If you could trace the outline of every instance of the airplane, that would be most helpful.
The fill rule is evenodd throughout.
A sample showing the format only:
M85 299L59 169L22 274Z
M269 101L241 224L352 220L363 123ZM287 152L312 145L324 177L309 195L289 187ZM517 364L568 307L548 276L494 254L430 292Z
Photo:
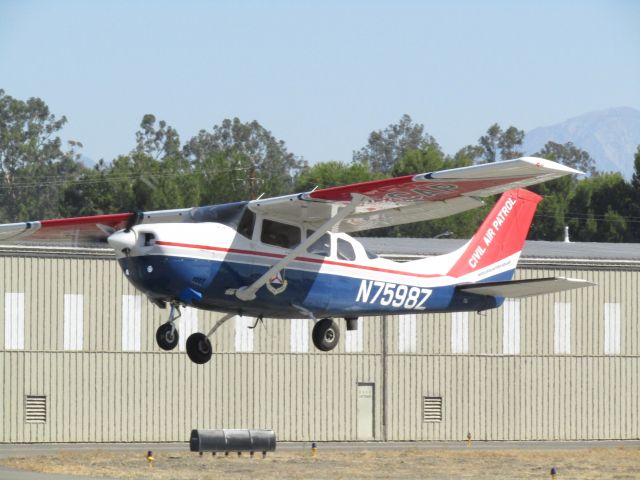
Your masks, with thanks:
M523 187L581 172L549 160L529 156L517 159L328 188L284 196L201 207L47 220L0 225L0 242L78 245L108 242L126 278L156 306L169 309L168 320L157 328L156 342L166 352L177 347L179 335L175 321L186 306L224 314L208 332L195 332L186 341L187 356L196 364L207 364L213 354L210 338L223 323L236 315L253 316L257 322L264 317L279 319L308 318L314 321L312 340L317 349L328 352L337 346L341 333L335 319L345 318L347 330L357 329L357 318L385 314L480 311L499 307L505 299L544 294L593 285L583 280L557 277L514 281L513 276L538 203L543 198ZM448 254L405 262L388 260L366 250L350 233L376 228L444 217L484 205L483 198L502 194L473 237L463 246Z

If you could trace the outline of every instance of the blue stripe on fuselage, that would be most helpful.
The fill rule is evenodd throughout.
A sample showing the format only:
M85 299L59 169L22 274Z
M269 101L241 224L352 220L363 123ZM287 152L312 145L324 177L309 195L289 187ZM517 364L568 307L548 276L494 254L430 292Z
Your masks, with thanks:
M288 286L280 293L275 295L264 286L258 291L254 301L244 302L225 292L249 285L265 272L268 267L253 264L182 257L151 255L123 258L119 262L128 279L140 290L150 297L167 301L180 299L181 293L190 288L203 294L202 300L194 301L193 306L208 310L238 312L246 315L279 318L294 318L302 316L302 311L310 311L318 318L331 317L375 315L385 313L392 314L451 311L471 311L499 307L503 299L473 294L456 292L455 285L432 288L421 309L405 308L409 306L417 307L426 292L419 292L415 303L408 297L416 294L414 286L382 282L371 286L368 298L360 297L360 301L356 301L363 282L373 282L359 278L318 272L320 265L313 271L286 269L282 272ZM483 280L487 282L508 280L512 278L513 270ZM385 304L390 297L394 300Z

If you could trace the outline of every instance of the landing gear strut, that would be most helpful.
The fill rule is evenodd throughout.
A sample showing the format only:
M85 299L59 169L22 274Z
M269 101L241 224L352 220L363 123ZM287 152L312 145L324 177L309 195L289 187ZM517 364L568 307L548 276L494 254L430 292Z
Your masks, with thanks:
M202 333L198 332L191 335L187 338L186 345L187 354L192 362L199 364L207 363L211 359L213 350L209 337L224 323L235 316L235 314L227 314L220 319L219 319L210 331L206 335Z
M159 327L156 332L156 340L159 347L164 350L167 351L173 350L177 345L179 340L179 335L174 323L181 315L179 308L179 306L172 304L168 321Z
M316 348L322 351L328 351L332 350L337 346L340 336L340 331L338 326L331 318L326 318L317 322L314 326L312 332L312 336L313 342Z

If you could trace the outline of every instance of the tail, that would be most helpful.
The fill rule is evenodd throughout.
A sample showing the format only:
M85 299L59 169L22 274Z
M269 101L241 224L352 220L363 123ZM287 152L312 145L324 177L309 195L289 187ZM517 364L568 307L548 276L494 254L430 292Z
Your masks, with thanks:
M467 281L477 281L487 278L495 279L499 275L501 280L510 279L513 274L531 224L536 208L542 197L532 192L522 189L515 189L503 193L499 200L484 221L477 232L469 242L457 252L459 255L447 275L459 278L464 276Z

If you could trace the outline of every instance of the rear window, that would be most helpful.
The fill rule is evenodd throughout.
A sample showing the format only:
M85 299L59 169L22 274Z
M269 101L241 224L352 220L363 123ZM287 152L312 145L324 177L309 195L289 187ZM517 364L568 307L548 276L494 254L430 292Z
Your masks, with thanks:
M351 243L342 239L337 239L337 255L339 259L351 261L355 261L355 252Z
M262 225L261 240L263 243L289 249L295 247L300 244L301 238L301 231L298 227L270 220L265 219Z

